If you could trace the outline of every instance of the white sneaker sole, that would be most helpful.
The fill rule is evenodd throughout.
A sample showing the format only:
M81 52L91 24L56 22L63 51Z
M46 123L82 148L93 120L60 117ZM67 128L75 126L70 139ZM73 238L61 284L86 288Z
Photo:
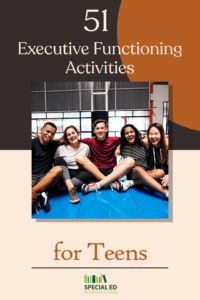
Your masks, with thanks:
M70 203L75 204L73 203L77 203L81 200L79 198L74 200L69 199Z

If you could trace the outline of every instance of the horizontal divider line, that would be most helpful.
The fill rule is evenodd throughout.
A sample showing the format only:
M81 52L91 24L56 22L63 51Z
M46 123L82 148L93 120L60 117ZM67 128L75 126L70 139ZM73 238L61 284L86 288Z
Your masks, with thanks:
M32 269L168 269L168 267L32 267Z

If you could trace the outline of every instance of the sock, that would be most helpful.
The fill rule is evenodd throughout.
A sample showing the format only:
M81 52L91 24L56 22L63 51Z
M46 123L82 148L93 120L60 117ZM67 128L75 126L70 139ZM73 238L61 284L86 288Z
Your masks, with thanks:
M101 189L100 184L98 181L96 184L97 189Z
M45 192L42 192L41 194L44 198L45 199L44 204L46 204L47 200L47 196Z
M130 185L134 185L134 181L132 180L128 180L121 182L123 183L124 182L125 184L126 182L132 184Z
M129 180L130 184L131 182L133 186L134 185L134 181L133 180Z

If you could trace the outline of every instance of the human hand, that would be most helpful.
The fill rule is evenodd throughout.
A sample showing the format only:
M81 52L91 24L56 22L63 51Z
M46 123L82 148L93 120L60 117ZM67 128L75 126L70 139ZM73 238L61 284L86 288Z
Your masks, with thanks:
M120 155L120 149L116 149L114 154L115 156L116 157Z
M37 138L41 137L40 136L39 134L33 131L32 132L32 137Z
M169 175L166 175L160 179L162 180L161 184L165 187L166 186L169 186Z

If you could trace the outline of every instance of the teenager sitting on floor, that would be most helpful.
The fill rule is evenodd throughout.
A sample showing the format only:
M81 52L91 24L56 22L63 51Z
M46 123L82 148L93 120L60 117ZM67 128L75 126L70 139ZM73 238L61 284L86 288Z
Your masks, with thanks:
M55 158L54 165L62 167L63 171L63 175L62 177L65 185L69 191L69 201L72 203L79 203L79 198L75 189L81 187L85 183L90 183L93 177L91 173L85 170L80 169L75 159L77 155L82 154L89 158L90 153L90 149L88 145L84 144L79 141L79 132L75 126L72 125L67 127L64 131L63 136L61 139L63 145L59 146L56 151L54 158Z
M140 133L136 127L131 124L126 124L121 130L121 138L120 143L121 149L116 151L116 155L121 154L124 158L131 157L135 160L135 165L131 171L126 175L129 180L129 187L127 183L127 188L133 186L133 185L144 184L155 190L160 192L168 198L168 192L166 188L165 188L156 181L157 180L164 176L164 171L161 169L155 169L151 170L148 166L147 161L146 154L149 147L148 138L142 138Z
M56 132L57 128L55 124L47 121L41 129L41 134L38 138L32 139L32 207L37 207L36 203L40 206L46 211L50 211L50 206L48 200L48 194L47 190L52 187L61 179L63 171L61 167L57 166L53 168L52 167L53 160L56 150L58 146L58 142L53 141L54 136ZM37 203L37 193L42 193L43 198L42 196L39 202Z
M153 170L157 168L161 169L164 171L164 175L160 177L161 183L164 187L168 187L169 185L168 164L168 143L166 142L166 138L163 127L162 125L158 123L154 123L149 126L147 133L149 144L147 155L147 161L149 166L151 170Z
M119 143L119 137L105 137L108 130L108 125L106 120L99 119L94 122L93 127L94 132L96 135L96 137L91 139L91 138L82 139L81 142L87 144L90 148L91 153L90 160L85 156L81 154L77 155L76 158L77 163L90 172L97 180L101 180L99 182L86 185L85 183L82 187L82 191L84 194L88 192L96 191L108 184L112 183L112 187L117 190L121 190L122 191L127 189L126 186L127 182L114 182L115 180L124 176L134 167L135 163L132 158L128 158L124 160L118 165L116 167L116 159L114 154L116 148Z

